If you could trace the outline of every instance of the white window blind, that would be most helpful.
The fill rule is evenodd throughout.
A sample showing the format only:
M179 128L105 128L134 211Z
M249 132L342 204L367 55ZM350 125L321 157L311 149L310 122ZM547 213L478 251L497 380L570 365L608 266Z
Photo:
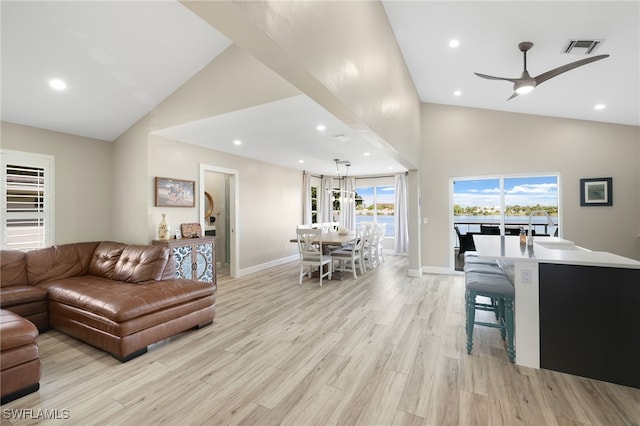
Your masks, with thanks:
M51 198L53 157L13 151L2 151L2 249L27 250L46 247L53 244L53 212Z

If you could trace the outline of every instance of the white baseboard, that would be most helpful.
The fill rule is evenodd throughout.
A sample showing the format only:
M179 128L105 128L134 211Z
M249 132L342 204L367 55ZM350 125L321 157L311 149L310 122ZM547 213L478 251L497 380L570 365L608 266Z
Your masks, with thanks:
M439 267L427 266L423 266L422 269L423 273L438 274L442 274L449 275L453 273L453 271L449 268Z
M295 261L299 260L300 256L297 254L283 258L257 265L248 268L240 269L238 273L237 277L241 277L247 275L265 270L274 267L289 263Z
M422 269L408 269L408 276L411 277L418 277L418 278L422 276Z

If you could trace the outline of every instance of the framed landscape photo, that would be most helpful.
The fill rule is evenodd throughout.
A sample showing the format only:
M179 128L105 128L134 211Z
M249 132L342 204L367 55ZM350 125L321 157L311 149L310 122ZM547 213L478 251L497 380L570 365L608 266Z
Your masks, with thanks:
M580 188L581 206L612 206L612 177L607 178L598 178L580 179Z
M155 177L155 194L156 198L155 205L158 207L195 207L195 181L182 180L162 177Z

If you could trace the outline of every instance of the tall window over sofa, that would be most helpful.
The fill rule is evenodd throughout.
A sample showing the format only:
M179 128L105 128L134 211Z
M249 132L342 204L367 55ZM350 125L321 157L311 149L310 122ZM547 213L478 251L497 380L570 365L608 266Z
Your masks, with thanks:
M0 151L2 159L2 191L1 214L2 238L1 245L2 249L27 250L45 247L53 244L54 227L52 194L53 188L53 157L49 156L8 150Z

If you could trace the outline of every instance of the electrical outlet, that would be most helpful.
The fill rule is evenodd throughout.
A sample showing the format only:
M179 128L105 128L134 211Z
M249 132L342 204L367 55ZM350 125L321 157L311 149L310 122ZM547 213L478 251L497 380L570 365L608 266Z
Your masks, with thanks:
M532 270L530 269L526 269L526 268L521 270L521 280L523 284L531 284L532 282Z

